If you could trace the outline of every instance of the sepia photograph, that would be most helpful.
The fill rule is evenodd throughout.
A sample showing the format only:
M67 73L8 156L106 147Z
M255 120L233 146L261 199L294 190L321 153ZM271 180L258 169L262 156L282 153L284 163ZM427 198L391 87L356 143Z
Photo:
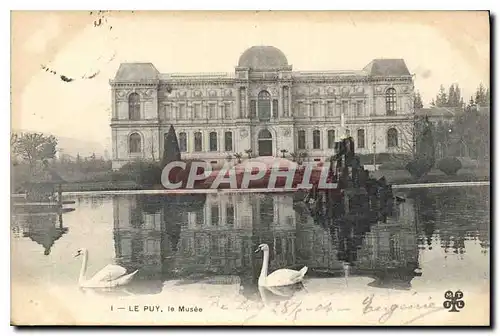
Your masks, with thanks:
M152 11L115 10L61 11L11 11L10 254L11 326L491 326L490 134L490 13L486 11Z

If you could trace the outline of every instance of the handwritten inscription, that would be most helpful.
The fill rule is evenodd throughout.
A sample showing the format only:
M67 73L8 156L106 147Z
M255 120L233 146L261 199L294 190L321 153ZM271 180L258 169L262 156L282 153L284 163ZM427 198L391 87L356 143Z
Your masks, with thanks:
M300 300L289 300L264 304L263 302L254 302L247 300L240 302L236 302L229 307L227 304L221 302L221 298L217 296L212 296L211 306L223 310L236 310L249 312L249 316L245 317L245 322L257 316L266 307L277 315L289 318L294 321L300 318L303 313L319 313L327 315L332 315L348 311L352 314L357 310L349 307L335 307L332 300L315 304L307 304ZM399 312L405 312L405 319L408 315L410 319L402 324L413 322L423 317L436 312L442 310L435 302L429 301L433 298L429 296L425 302L378 304L374 294L364 298L361 304L360 315L374 315L379 323L384 324L390 321Z
M410 304L393 303L389 305L379 305L374 303L375 294L370 295L363 300L363 306L362 311L363 315L371 313L375 314L379 314L378 322L382 324L388 322L392 318L396 311L406 311L415 310L419 311L426 310L435 310L437 306L434 302L430 302ZM428 300L432 299L429 296Z

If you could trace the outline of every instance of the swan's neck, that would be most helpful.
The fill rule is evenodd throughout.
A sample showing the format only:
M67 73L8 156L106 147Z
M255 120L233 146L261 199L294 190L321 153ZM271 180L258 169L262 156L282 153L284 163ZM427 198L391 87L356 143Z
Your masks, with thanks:
M79 276L79 284L81 284L85 282L85 272L86 272L88 256L88 252L86 251L84 251L82 261L82 263Z
M267 276L268 270L269 255L269 251L265 250L264 253L263 262L260 275L259 278L259 283L263 282Z

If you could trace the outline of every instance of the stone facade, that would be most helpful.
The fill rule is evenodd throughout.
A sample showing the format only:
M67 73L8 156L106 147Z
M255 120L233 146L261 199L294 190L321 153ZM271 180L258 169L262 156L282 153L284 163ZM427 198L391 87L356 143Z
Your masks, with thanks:
M334 144L345 132L354 138L357 153L363 154L406 151L404 142L411 136L414 112L412 107L413 79L402 59L375 59L360 71L293 71L284 54L277 47L257 46L248 49L242 54L234 73L162 74L151 63L129 63L121 64L114 79L110 80L112 99L112 128L113 168L117 169L134 159L159 160L163 152L163 138L170 125L174 125L184 158L202 158L214 163L222 163L228 156L251 149L254 156L281 156L281 150L291 152L307 151L310 158L322 161L333 153ZM345 122L345 128L341 127L341 116Z

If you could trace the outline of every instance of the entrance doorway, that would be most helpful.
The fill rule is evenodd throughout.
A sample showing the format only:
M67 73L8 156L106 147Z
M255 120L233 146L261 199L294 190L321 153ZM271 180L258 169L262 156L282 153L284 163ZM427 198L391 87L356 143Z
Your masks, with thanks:
M269 130L265 129L264 129L259 132L258 137L258 155L261 156L272 156L273 154L273 149L272 136Z

